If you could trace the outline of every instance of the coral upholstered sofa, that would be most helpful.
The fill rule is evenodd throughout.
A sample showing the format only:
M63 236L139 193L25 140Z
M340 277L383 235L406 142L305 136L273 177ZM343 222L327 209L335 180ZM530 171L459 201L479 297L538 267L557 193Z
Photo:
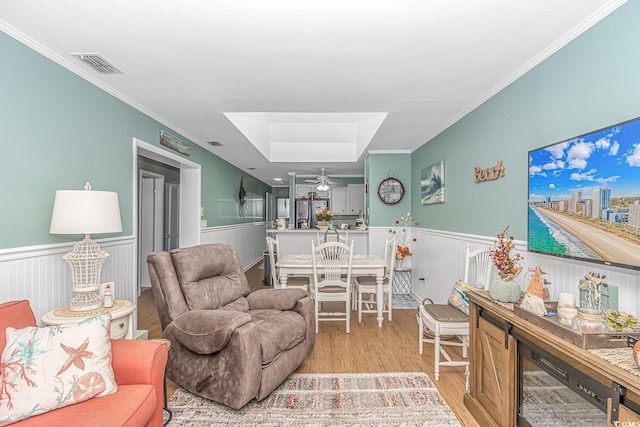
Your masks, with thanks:
M162 426L162 419L164 373L168 355L167 346L160 342L137 340L111 340L111 364L117 389L115 393L100 397L96 397L24 419L10 425L21 426L70 426L74 425L93 426ZM8 344L6 340L6 330L9 326L18 330L36 325L36 320L27 300L7 302L0 304L0 355ZM10 399L17 400L26 397L11 391L10 387L3 381L2 372L8 367L0 365L0 405L6 405ZM51 389L42 390L33 387L27 389L26 393L55 393ZM0 418L0 426L5 423Z

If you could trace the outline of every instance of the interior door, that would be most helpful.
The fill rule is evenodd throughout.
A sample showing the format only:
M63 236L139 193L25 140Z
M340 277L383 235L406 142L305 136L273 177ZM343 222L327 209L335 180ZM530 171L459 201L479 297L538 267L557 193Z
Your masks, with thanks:
M147 171L141 170L139 180L139 194L138 255L138 296L142 288L151 286L146 259L149 253L163 250L164 222L164 176Z

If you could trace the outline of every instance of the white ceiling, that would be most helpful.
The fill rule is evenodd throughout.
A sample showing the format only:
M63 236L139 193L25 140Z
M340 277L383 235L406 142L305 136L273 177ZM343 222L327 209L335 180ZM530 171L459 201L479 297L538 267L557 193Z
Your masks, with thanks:
M327 167L327 175L362 176L367 151L415 150L622 4L624 0L397 0L109 0L0 0L0 28L71 70L175 129L230 163L273 186L276 176L287 182L289 172L310 176L319 174L320 167ZM98 53L125 73L118 75L100 75L70 55L74 53ZM366 125L368 135L354 137L358 123L367 117L381 123L379 129ZM219 141L223 147L213 147L205 141ZM246 137L253 134L254 147ZM335 113L350 113L340 118Z

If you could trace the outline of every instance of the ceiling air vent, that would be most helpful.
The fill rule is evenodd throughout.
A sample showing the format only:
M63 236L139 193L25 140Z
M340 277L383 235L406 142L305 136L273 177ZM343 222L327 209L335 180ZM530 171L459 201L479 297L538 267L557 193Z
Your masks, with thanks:
M123 74L123 72L118 69L98 54L71 54L71 56L75 57L89 66L99 73L104 74Z
M220 147L224 145L223 144L217 141L205 141L212 146L216 147Z

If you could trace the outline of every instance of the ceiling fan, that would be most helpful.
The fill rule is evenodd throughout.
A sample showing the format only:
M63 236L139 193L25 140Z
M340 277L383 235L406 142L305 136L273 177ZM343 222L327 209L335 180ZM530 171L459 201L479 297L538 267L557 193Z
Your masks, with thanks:
M316 179L309 179L304 182L309 183L316 184L316 190L321 191L327 191L333 187L345 187L349 186L342 181L342 180L331 178L325 174L325 168L321 168L321 174L316 177Z

